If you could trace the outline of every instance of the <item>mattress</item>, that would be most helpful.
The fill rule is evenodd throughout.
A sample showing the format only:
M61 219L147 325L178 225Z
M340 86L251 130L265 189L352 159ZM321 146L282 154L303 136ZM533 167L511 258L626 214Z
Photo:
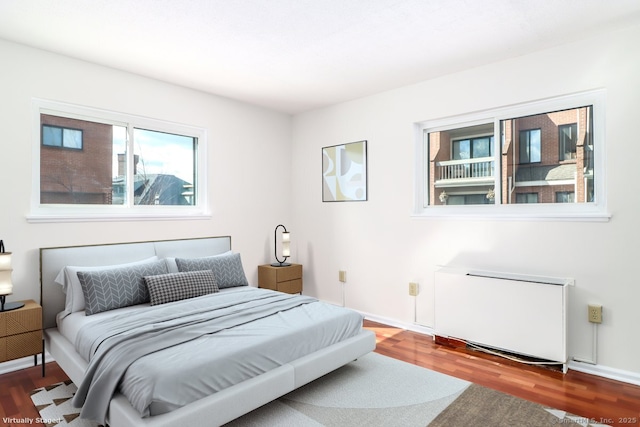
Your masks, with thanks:
M119 386L119 390L143 417L165 413L281 366L320 349L357 335L362 329L362 316L350 310L313 300L315 301L234 327L201 336L195 339L148 354L134 361L126 370ZM88 325L104 323L108 319L131 316L135 313L142 313L151 307L140 305L87 316L82 311L60 319L59 330L71 343L76 342L80 332ZM272 291L248 287L228 289L223 292L193 299L199 300L236 295L250 295ZM188 300L174 304L190 304Z

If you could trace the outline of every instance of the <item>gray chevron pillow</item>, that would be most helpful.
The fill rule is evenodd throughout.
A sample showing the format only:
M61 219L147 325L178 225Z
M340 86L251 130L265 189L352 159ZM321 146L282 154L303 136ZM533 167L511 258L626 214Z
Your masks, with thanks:
M212 270L217 283L220 289L241 286L248 286L248 282L245 275L239 252L209 257L185 259L186 258L176 258L176 263L180 272L193 271Z
M159 260L154 262L126 267L89 271L78 271L77 273L85 299L85 314L90 315L118 308L149 302L150 298L143 276L150 276L168 273L165 260Z

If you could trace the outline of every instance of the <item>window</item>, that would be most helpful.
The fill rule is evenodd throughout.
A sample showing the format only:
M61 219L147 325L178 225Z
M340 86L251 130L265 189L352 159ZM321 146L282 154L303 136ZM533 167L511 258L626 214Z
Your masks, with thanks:
M528 163L536 163L541 161L541 144L540 129L534 129L530 130L520 131L519 138L519 158L521 164Z
M82 149L83 145L83 134L81 129L74 129L42 124L42 144L45 146L76 149Z
M538 193L517 193L516 196L516 203L538 203Z
M557 203L573 203L575 200L574 192L566 191L559 191L555 193L555 198Z
M484 194L453 194L449 195L446 204L451 205L459 205L482 204L487 204L493 202Z
M577 123L562 125L558 126L559 132L559 160L569 160L576 159L577 133Z
M462 159L469 159L474 158L487 157L491 155L491 149L493 142L493 136L489 136L485 137L479 137L460 140L455 140L452 142L453 146L453 159L457 160Z
M422 160L420 173L416 175L416 214L421 216L460 215L492 215L526 217L551 217L608 219L604 196L603 133L603 91L595 91L587 93L435 121L415 124L421 137L416 142L417 153Z
M40 179L35 183L31 221L61 220L82 218L113 219L187 217L207 216L204 186L206 182L205 143L205 133L203 129L110 112L37 100L35 104L40 124L38 174Z
M431 182L436 183L430 193L431 204L449 205L493 203L493 197L486 197L494 182L494 158L492 157L494 140L492 123L427 133L428 147L431 154L430 166Z

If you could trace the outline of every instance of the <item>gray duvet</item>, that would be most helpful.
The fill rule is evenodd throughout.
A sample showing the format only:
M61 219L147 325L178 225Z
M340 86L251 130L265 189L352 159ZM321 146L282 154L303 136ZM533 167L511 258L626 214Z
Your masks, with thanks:
M74 398L74 405L83 407L81 416L104 423L110 398L118 389L143 416L158 415L172 410L285 364L327 346L356 335L361 331L362 317L353 311L319 302L313 298L286 294L248 287L153 307L84 326L79 332L76 341L76 349L90 364Z

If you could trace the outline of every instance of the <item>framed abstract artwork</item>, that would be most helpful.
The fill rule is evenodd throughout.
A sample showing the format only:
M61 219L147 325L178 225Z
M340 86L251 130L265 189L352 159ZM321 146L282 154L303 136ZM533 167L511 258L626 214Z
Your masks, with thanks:
M357 201L367 201L367 140L326 147L322 147L322 198L323 202Z

